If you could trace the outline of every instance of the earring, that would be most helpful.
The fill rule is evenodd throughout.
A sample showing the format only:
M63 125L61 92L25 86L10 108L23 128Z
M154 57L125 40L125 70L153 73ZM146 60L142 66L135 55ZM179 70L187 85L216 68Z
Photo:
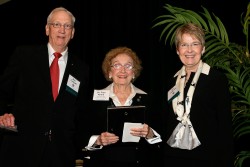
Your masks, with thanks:
M111 77L113 76L109 76L109 79L113 78Z
M135 76L133 76L132 79L135 79Z

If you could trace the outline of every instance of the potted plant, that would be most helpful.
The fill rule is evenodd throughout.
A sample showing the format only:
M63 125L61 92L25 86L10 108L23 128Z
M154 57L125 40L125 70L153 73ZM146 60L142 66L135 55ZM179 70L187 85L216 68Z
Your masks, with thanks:
M234 138L236 141L245 136L250 134L250 63L248 31L250 21L250 3L248 3L247 12L241 16L241 21L243 28L243 33L246 38L246 45L244 46L229 41L228 35L225 27L219 18L215 14L211 14L205 7L202 6L203 12L199 13L194 12L194 11L176 7L166 4L163 8L167 10L166 14L158 16L153 22L153 28L162 27L162 30L160 35L160 39L165 41L165 45L169 40L171 47L174 43L174 33L176 28L185 23L192 22L200 25L206 32L206 52L202 58L208 64L223 71L226 75L229 81L229 88L232 98L232 112L233 132ZM250 158L250 150L241 150L235 155L235 159L234 161L235 167L242 167L244 160Z

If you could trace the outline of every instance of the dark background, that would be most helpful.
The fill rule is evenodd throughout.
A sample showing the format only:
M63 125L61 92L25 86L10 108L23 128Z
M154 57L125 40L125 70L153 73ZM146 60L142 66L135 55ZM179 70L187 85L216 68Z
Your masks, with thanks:
M167 79L182 66L175 52L168 43L165 46L164 41L159 40L161 28L151 29L154 18L167 12L163 7L166 3L174 6L192 10L199 12L203 12L201 5L220 18L224 24L228 32L230 41L239 44L245 45L245 37L242 32L243 29L240 20L241 14L246 11L249 0L235 0L231 1L225 0L132 0L37 0L13 0L0 6L0 29L1 35L0 56L0 75L6 66L9 57L16 46L24 44L34 44L47 43L47 37L45 34L46 19L52 9L59 6L67 7L76 17L76 31L74 39L70 43L70 47L80 54L82 59L86 61L90 66L91 78L90 83L92 88L100 89L106 87L109 83L104 79L101 69L101 63L106 53L112 48L119 46L127 46L133 49L141 59L144 68L140 77L135 81L135 85L154 96L153 102L158 105L161 92ZM249 151L249 145L244 144L240 145L237 144L237 150L248 148Z
M170 47L168 42L165 46L164 41L159 41L161 28L151 29L154 18L167 12L163 7L166 3L179 7L193 10L197 12L203 12L201 6L205 7L219 17L224 24L228 32L230 41L242 44L245 44L245 38L242 32L243 29L240 22L240 17L242 13L246 11L248 0L241 0L230 2L226 0L191 0L187 1L183 0L36 0L32 1L28 0L13 0L0 6L0 16L1 24L0 28L1 36L1 54L0 73L5 68L7 61L11 53L16 46L22 44L30 44L43 43L47 42L47 37L45 34L45 27L47 16L52 9L59 6L63 6L72 11L76 18L76 33L74 38L70 44L91 67L91 81L94 88L102 88L107 84L101 72L101 64L106 52L112 48L123 45L130 47L137 52L138 56L142 59L144 69L135 84L147 91L154 91L154 89L163 86L161 80L166 78L180 68L180 63L174 49Z

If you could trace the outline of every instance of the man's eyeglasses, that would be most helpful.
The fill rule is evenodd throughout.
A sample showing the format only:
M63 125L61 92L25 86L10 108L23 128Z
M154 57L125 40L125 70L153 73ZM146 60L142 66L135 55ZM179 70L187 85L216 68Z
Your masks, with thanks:
M123 65L119 63L116 64L114 64L110 66L117 70L120 70L123 66L125 69L126 70L132 70L133 69L133 65L129 64L125 64Z
M189 47L196 48L197 48L202 45L201 44L200 42L195 42L190 44L184 43L182 43L178 46L183 49L188 49Z
M68 30L73 28L73 25L69 24L53 23L49 23L49 25L51 25L55 28L61 28L62 25L65 29L67 29Z

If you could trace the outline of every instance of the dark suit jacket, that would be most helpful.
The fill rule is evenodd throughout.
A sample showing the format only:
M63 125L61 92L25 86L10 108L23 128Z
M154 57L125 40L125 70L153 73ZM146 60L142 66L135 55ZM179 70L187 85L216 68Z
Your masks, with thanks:
M196 134L201 143L201 145L192 150L187 150L170 147L166 142L179 122L177 119L177 115L175 115L172 107L172 103L167 103L167 99L166 95L164 103L166 107L164 111L165 116L162 117L165 123L163 137L165 145L165 166L173 165L177 167L184 165L195 167L197 166L210 167L228 167L232 166L233 143L232 128L232 120L230 98L228 83L226 76L222 73L211 68L208 75L201 73L194 92L193 97L190 114L190 119ZM167 95L167 91L175 85L176 78L172 78L168 83L168 88L165 92ZM190 77L184 92L186 93L193 78L194 72ZM201 165L198 165L191 164L194 162ZM177 160L180 163L176 163Z
M109 166L115 165L122 166L131 166L128 164L132 163L144 167L149 167L154 166L158 159L157 155L160 153L160 149L159 144L150 144L142 137L138 143L131 142L125 143L120 142L111 145L105 146L100 150L90 151L90 160L86 162L85 166L87 167L100 166L100 164L105 164ZM107 107L115 107L111 98L109 101L93 101L91 108L92 116L89 116L93 119L89 130L90 132L89 139L91 135L98 135L102 133L107 131ZM133 100L132 106L143 105L147 107L146 118L146 123L153 128L155 127L152 124L150 117L155 113L150 108L149 102L149 98L147 94L136 94ZM121 138L118 140L122 140Z
M48 49L46 45L43 46L25 46L17 48L11 58L10 62L0 80L0 111L1 115L6 112L5 104L9 103L10 98L13 102L13 113L18 130L18 133L5 133L1 147L0 158L0 167L9 167L16 166L37 167L39 163L46 142L49 138L45 135L50 129L52 132L52 142L61 159L63 166L68 167L73 166L75 159L76 146L78 146L82 133L84 133L82 129L84 116L84 104L88 81L88 66L85 64L69 50L68 56L68 60L58 97L54 103L53 99L50 76L48 54ZM80 87L78 93L73 93L66 90L69 74L80 82Z

